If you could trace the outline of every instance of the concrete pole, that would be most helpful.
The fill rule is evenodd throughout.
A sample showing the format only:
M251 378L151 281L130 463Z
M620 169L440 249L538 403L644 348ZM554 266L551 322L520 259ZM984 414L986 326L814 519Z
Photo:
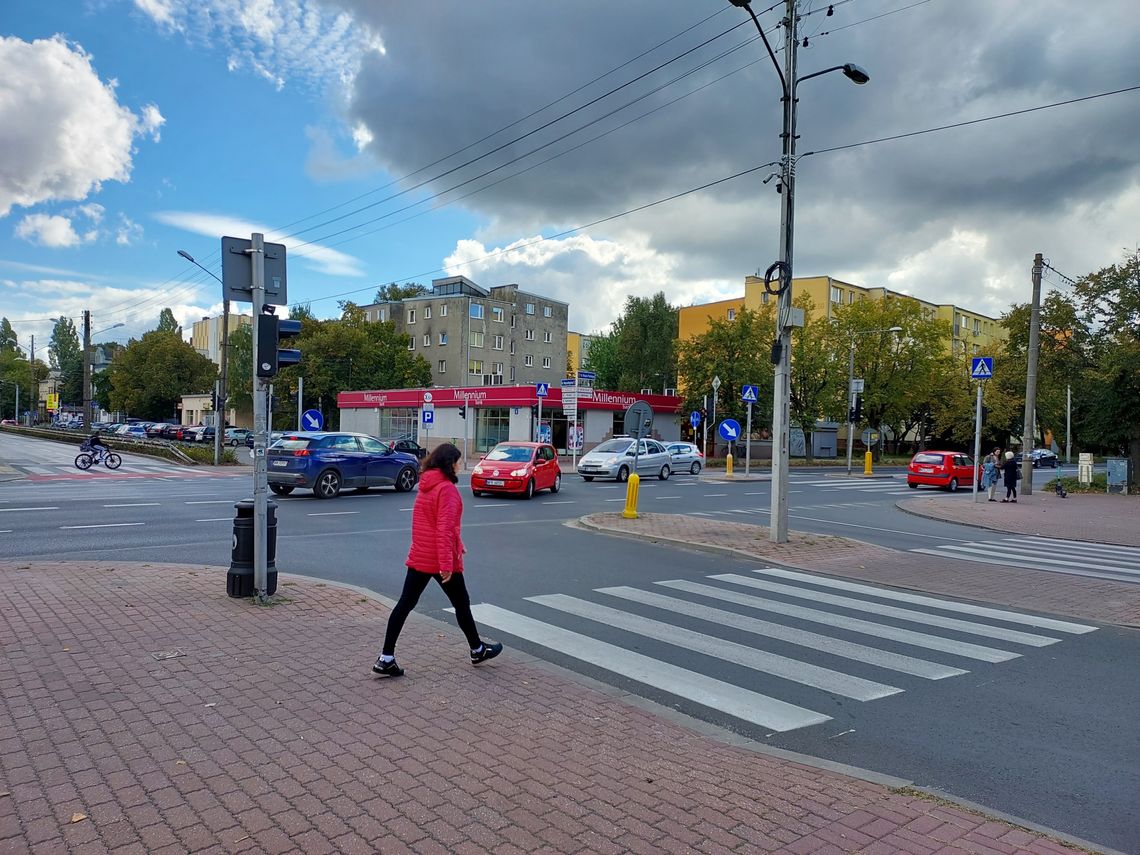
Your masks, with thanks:
M227 411L228 383L228 318L230 310L228 299L223 299L223 306L221 351L220 356L221 365L220 378L217 395L218 399L218 405L216 409L217 421L215 433L214 454L214 465L220 465L221 459Z
M974 448L974 475L972 488L973 492L973 499L975 503L979 500L979 493L978 486L980 462L982 418L983 396L983 385L980 381L977 385Z
M83 417L85 428L89 428L92 421L91 405L92 401L91 374L91 318L89 310L83 310L83 389L82 395L83 401Z
M38 417L39 397L39 384L35 364L35 337L33 333L30 338L30 364L33 398L30 407L29 405L28 427L32 427L34 418Z
M302 421L303 409L303 386L304 382L303 377L298 377L297 418L297 430L301 432L304 428Z
M1022 449L1022 493L1027 496L1032 494L1032 452L1035 446L1034 420L1036 403L1038 353L1039 347L1041 286L1043 266L1043 257L1041 253L1036 253L1034 259L1032 270L1032 296L1027 360L1027 377Z
M1071 449L1071 384L1067 388L1066 430L1065 458L1067 466L1071 461L1070 453Z
M855 339L853 335L849 347L849 365L847 389L848 393L847 399L848 405L847 438L846 442L847 446L846 475L850 477L852 472L853 435L854 425L852 418L855 401L855 394L853 389L854 373Z
M268 443L266 380L258 376L259 355L258 348L258 328L265 318L263 310L265 303L264 272L264 239L262 233L252 233L251 270L253 329L253 360L254 446L253 450L254 480L254 576L255 597L263 600L267 595L267 516L268 508L267 463L266 450Z

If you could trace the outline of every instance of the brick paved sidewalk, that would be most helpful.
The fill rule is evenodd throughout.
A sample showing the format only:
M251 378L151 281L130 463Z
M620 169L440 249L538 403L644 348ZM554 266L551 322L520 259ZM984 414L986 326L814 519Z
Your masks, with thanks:
M0 853L282 852L326 853L735 852L830 853L1059 853L1079 851L1000 822L901 791L747 750L695 732L510 650L493 663L472 669L459 632L413 615L401 640L400 660L409 674L394 681L369 674L388 608L347 588L306 581L283 583L281 604L263 608L224 596L224 570L181 566L0 562L0 809Z

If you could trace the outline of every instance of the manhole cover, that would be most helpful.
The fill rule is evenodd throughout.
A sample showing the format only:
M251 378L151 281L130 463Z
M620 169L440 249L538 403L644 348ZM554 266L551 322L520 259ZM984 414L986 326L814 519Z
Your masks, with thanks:
M186 654L180 649L173 649L175 650L166 651L152 652L151 655L155 660L160 661L182 657Z

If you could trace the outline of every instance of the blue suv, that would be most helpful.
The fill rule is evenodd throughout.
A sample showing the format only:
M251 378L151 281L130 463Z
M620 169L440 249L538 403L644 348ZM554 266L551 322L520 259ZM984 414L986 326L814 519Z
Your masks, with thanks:
M328 499L336 497L344 487L354 487L361 493L372 487L393 486L397 492L409 492L418 482L418 459L413 455L399 452L377 439L363 434L340 432L301 432L283 434L267 451L268 486L277 495L288 495L298 488L311 489L317 498Z

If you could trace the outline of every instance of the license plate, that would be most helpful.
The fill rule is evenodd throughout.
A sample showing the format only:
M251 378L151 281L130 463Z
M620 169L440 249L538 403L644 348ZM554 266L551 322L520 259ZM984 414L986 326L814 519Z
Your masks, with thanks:
M925 474L933 474L933 469L928 467L920 467L918 472Z
M502 480L490 480L490 479L485 482L487 486L500 486L498 487L504 486L505 482Z
M271 465L278 467L286 467L288 464L288 462L284 460L273 460Z

